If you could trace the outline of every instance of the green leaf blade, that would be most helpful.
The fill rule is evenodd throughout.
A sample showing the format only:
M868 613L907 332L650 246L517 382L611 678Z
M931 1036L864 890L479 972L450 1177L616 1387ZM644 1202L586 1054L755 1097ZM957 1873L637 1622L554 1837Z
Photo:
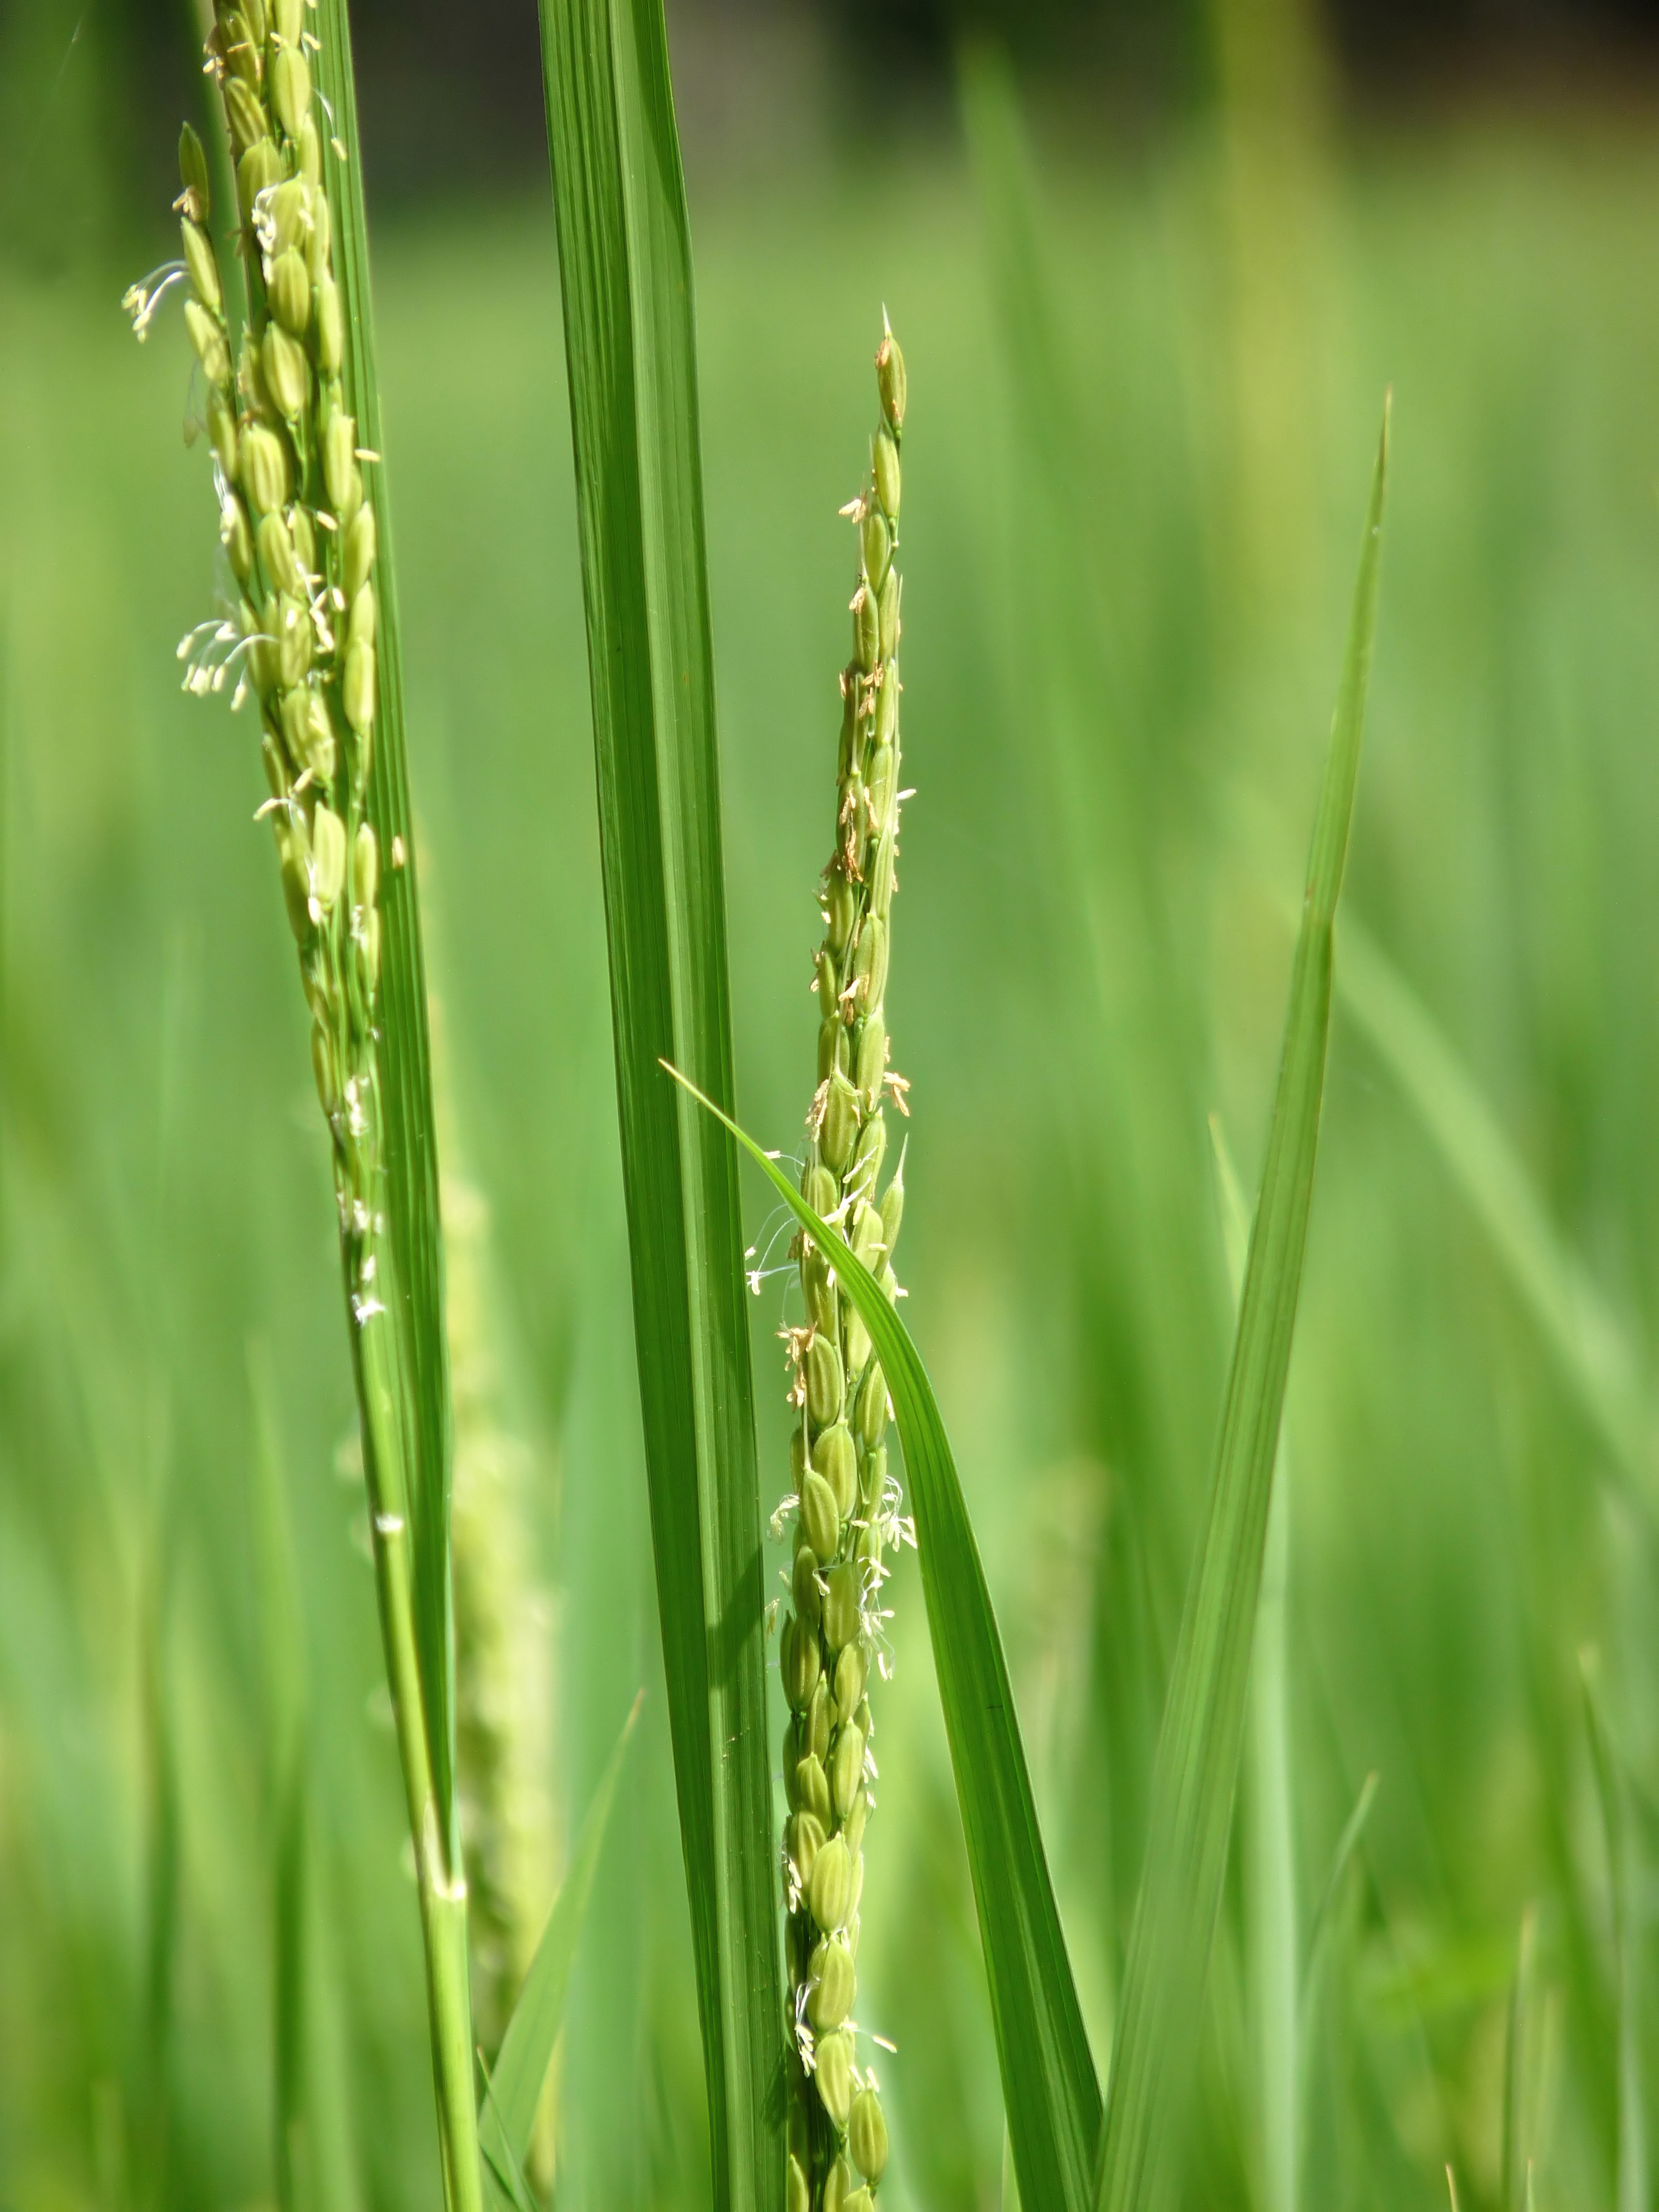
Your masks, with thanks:
M660 1616L707 2074L717 2203L771 2208L781 2203L783 2021L764 1656L761 1522L735 1158L727 1138L678 1098L658 1063L672 1058L727 1105L732 1096L718 763L699 451L689 230L659 0L543 0L542 24L586 616L623 1158L637 1352Z
M1097 2202L1102 2212L1138 2212L1150 2202L1170 2117L1196 2037L1244 1730L1249 1672L1277 1447L1311 1201L1330 1022L1334 921L1352 819L1375 632L1388 441L1385 411L1324 778L1316 820L1276 1097L1222 1417L1209 1518L1183 1617L1156 1761L1146 1874L1129 1944L1101 2150Z

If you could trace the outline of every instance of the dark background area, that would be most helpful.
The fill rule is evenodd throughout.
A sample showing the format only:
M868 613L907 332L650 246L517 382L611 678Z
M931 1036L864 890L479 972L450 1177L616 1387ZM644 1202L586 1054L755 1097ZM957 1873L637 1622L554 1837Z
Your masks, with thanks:
M756 169L935 120L949 129L951 52L963 34L988 34L1008 46L1035 90L1061 88L1082 135L1109 130L1131 141L1203 116L1213 79L1206 0L670 0L681 118L693 174ZM1659 79L1659 0L1314 0L1312 11L1340 102L1352 116L1475 101L1546 103L1639 97ZM534 0L354 0L363 113L376 194L384 204L540 178L545 154ZM110 149L130 173L136 205L164 181L152 134L121 143L158 100L188 103L195 0L11 0L0 13L10 130L8 201L27 196L27 176L17 156L50 114L53 88L70 62L91 52L107 88L119 81L123 96L106 100Z

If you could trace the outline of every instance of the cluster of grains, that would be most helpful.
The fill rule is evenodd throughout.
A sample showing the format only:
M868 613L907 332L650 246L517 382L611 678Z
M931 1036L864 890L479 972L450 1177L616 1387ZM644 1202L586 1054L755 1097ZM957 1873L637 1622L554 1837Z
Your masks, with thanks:
M867 1690L872 1668L885 1673L879 1599L884 1550L903 1532L896 1481L888 1474L886 1383L868 1334L819 1248L805 1238L798 1248L806 1319L789 1337L798 1426L792 1438L796 1546L780 1654L791 1717L785 1737L787 1948L799 2065L790 2114L787 2212L868 2212L887 2161L888 2136L875 2081L856 2059L854 2024L863 1842L875 1771ZM802 1192L817 1213L837 1226L892 1299L898 1292L891 1262L904 1203L902 1166L878 1197L887 1139L884 1093L904 1109L904 1080L890 1073L884 1007L899 814L897 530L906 380L902 357L889 328L876 359L882 418L874 440L870 489L846 510L860 531L860 575L853 600L854 657L843 673L836 849L824 876L825 935L816 963L820 1013L818 1082L810 1115Z
M379 850L364 809L376 713L376 514L365 485L355 421L343 406L344 314L330 254L332 224L308 53L318 50L301 0L219 0L206 52L223 101L234 156L249 319L234 349L212 235L207 163L198 138L187 126L180 144L185 317L203 381L223 542L239 591L235 620L205 623L180 644L189 690L219 690L234 669L238 706L251 691L259 705L270 819L313 1024L312 1050L317 1091L329 1127L354 1309L360 1324L377 1310L374 1192L379 1161L373 1021L380 966ZM129 296L141 334L170 272Z

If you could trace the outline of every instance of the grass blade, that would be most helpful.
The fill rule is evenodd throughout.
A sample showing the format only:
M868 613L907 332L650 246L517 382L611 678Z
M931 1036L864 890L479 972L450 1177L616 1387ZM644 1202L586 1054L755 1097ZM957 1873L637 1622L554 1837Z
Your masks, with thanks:
M761 1526L735 1156L725 1133L678 1097L658 1063L670 1059L728 1108L732 1091L719 782L694 355L689 230L660 0L542 0L542 27L586 615L623 1158L658 1595L698 1983L717 2204L771 2206L781 2201L783 2027L763 1637Z
M909 1483L928 1620L983 1944L1010 2140L1021 2203L1068 2209L1087 2206L1101 2100L1049 1875L1000 1636L944 1422L921 1357L894 1308L839 1234L819 1218L773 1159L683 1075L677 1079L722 1121L756 1160L801 1224L832 1260L836 1280L866 1325L887 1379Z
M1275 1103L1223 1412L1209 1519L1182 1620L1156 1763L1146 1872L1130 1942L1101 2148L1097 2202L1103 2212L1127 2212L1148 2203L1177 2095L1195 2044L1244 1727L1249 1665L1276 1454L1312 1193L1330 1019L1334 922L1352 819L1374 635L1387 452L1386 413L1362 545L1351 624L1313 841Z
M1287 1595L1291 1552L1289 1472L1285 1439L1281 1435L1274 1469L1251 1662L1249 1717L1245 1753L1245 1820L1243 1827L1246 1964L1255 2063L1263 2212L1297 2212L1302 2129L1298 2034L1300 1980ZM1242 1292L1249 1236L1249 1210L1218 1115L1210 1117L1228 1273L1235 1306Z
M490 2134L497 2124L505 2136L507 2152L515 2166L521 2166L529 2152L538 2104L562 2021L568 1983L617 1788L644 1694L641 1690L630 1710L586 1816L568 1869L553 1906L507 2029L490 2081L489 2106L494 2118L485 2120L485 2153L491 2153Z
M1618 2212L1638 2212L1650 2203L1646 2122L1643 2090L1641 1914L1642 1868L1635 1836L1627 1775L1605 1711L1599 1653L1587 1649L1579 1654L1587 1723L1608 1867L1617 2022L1617 2136L1615 2202Z
M1564 1377L1613 1460L1650 1515L1659 1499L1650 1401L1628 1331L1553 1224L1539 1191L1490 1103L1410 986L1351 916L1345 922L1341 997L1397 1082L1486 1234Z

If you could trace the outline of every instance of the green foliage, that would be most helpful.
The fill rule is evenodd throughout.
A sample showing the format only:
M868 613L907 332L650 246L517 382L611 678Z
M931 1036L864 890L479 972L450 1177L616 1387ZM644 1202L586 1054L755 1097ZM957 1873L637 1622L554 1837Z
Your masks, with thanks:
M782 2028L763 1650L758 1484L734 1158L721 1133L680 1105L659 1063L672 1058L727 1103L732 1094L719 772L704 541L689 230L661 11L657 1L548 3L543 31L585 597L624 1183L659 1607L696 1961L717 2204L764 2207L781 2203Z
M1338 161L1321 215L1335 275L1287 335L1312 370L1302 461L1315 489L1296 619L1243 632L1224 550L1237 343L1218 263L1213 177L1188 146L1069 153L1045 111L1031 167L1055 343L1077 437L1061 448L1086 555L1080 611L1032 607L1073 566L1031 465L1035 387L1014 374L981 216L963 173L894 126L904 158L740 189L710 177L696 203L709 580L719 636L732 999L744 1121L777 1143L798 1126L847 457L867 427L867 374L850 349L884 297L927 405L907 447L908 801L894 1030L925 1142L912 1146L905 1233L911 1297L1000 1630L1078 1999L1097 2053L1109 2049L1140 1860L1146 1784L1219 1402L1227 1302L1203 1117L1259 1172L1292 915L1376 392L1401 392L1382 656L1337 951L1338 1010L1287 1425L1295 1451L1287 1653L1302 1957L1307 2203L1379 2212L1499 2202L1504 2051L1522 1914L1536 1904L1544 2069L1535 2202L1611 2209L1638 2158L1623 2113L1654 2109L1651 1931L1617 1942L1601 1793L1577 1655L1601 1651L1596 1696L1624 1798L1623 1899L1647 1894L1656 1840L1655 1569L1624 1459L1566 1368L1350 993L1362 964L1356 919L1477 1090L1559 1250L1614 1321L1639 1403L1649 1387L1659 1255L1652 366L1659 296L1641 279L1659 172L1639 118L1475 124L1443 112ZM346 2157L358 2203L434 2203L433 2087L395 1748L366 1564L325 1161L305 1066L305 1014L253 811L265 795L243 726L177 694L170 641L205 610L215 548L193 458L174 447L186 341L164 316L138 354L112 304L134 270L39 185L26 218L65 242L0 274L0 2191L23 2209L139 2202L140 2118L159 2093L179 2212L272 2201L276 1832L251 1503L258 1433L246 1382L251 1332L268 1345L310 1692L306 1735L319 2011L313 2055L355 2123ZM552 216L535 202L383 210L370 147L379 374L385 389L421 891L457 1116L489 1202L512 1424L536 1448L532 1547L556 1594L550 1703L562 1846L550 1880L641 1680L651 1686L607 1828L555 2066L561 2202L612 2209L706 2206L708 2151L693 1953L651 1577ZM884 1688L860 2018L898 2046L878 2057L893 2160L883 2198L898 2207L996 2203L1005 2126L969 1875L924 1611L906 1562ZM1185 2205L1255 2203L1243 1880L1223 1887ZM140 1687L155 1499L165 1476L171 1561L162 1674L177 1785L170 2044L162 2081L144 2050L150 1825ZM52 175L94 185L103 108L73 111L112 82L94 10L64 79ZM1119 1027L1125 982L1154 958L1171 992ZM757 1358L775 1358L775 1284L752 1305ZM764 1467L780 1462L771 1381L759 1390Z

